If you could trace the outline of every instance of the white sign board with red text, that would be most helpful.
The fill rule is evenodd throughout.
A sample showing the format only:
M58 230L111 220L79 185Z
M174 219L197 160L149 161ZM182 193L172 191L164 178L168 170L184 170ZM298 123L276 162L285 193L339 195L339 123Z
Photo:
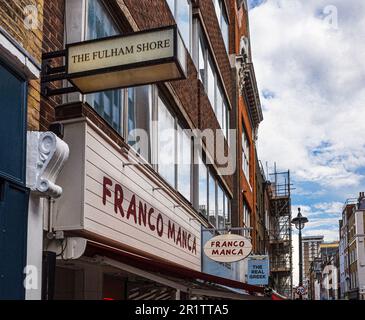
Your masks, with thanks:
M252 250L252 246L251 241L247 238L239 235L231 234L227 234L223 235L220 235L213 238L206 242L204 246L204 253L211 259L215 261L226 263L236 262L244 259L250 254Z
M60 176L58 183L63 189L63 195L57 202L57 212L54 218L54 230L61 230L79 234L86 238L97 241L126 250L176 263L195 270L201 270L201 224L188 209L180 205L158 181L150 168L146 168L142 165L134 166L122 166L130 160L120 152L120 148L107 138L103 137L102 133L81 119L80 122L65 124L65 135L64 139L70 147L70 158Z

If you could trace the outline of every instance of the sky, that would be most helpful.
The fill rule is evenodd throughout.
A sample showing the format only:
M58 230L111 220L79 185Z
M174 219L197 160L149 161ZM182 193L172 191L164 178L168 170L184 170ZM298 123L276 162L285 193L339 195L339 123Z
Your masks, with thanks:
M293 216L297 215L297 208L301 207L302 213L310 220L303 231L304 235L325 235L325 241L338 240L338 224L344 202L349 198L356 198L359 192L365 190L365 0L250 0L250 28L252 53L264 116L264 120L259 128L258 151L260 159L271 168L275 162L279 170L290 170L293 184L292 207ZM294 265L296 268L298 259L297 248L298 243L296 233L294 239Z

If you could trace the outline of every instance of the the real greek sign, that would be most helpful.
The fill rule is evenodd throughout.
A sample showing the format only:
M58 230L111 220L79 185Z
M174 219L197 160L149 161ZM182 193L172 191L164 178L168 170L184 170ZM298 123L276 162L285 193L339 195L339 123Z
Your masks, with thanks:
M67 79L83 93L87 93L132 86L140 85L185 78L186 68L186 51L176 26L172 26L152 30L136 32L129 34L82 42L68 45L67 50Z
M247 283L253 285L268 285L269 271L269 261L268 256L251 256L249 260L248 261L248 279Z

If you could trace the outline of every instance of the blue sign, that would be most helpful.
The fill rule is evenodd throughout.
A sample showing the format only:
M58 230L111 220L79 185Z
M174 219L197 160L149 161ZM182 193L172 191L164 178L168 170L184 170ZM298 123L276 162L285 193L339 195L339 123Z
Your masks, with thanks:
M248 284L255 285L268 285L269 267L269 262L267 258L261 259L252 259L252 258L248 260Z

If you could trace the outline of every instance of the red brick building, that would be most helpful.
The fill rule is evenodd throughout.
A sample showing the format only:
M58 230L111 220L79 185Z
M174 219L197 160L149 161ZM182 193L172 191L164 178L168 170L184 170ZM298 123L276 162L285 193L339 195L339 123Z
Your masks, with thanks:
M44 235L41 251L56 253L58 257L54 275L50 269L47 276L55 279L55 298L92 299L130 299L141 297L156 299L207 297L234 297L231 292L198 287L196 279L219 283L252 292L262 293L264 289L246 285L247 264L237 263L231 266L217 263L218 273L213 274L210 261L203 258L203 248L207 234L225 233L232 227L247 227L253 229L242 234L252 238L253 252L260 252L257 236L256 139L262 115L250 48L247 1L224 0L141 0L137 2L133 0L54 0L39 3L37 14L39 25L34 32L35 41L24 45L42 66L43 80L47 72L55 76L56 81L41 83L39 79L30 85L28 104L28 130L52 131L69 146L69 157L55 182L58 196L40 197L40 211L45 212ZM63 73L65 47L70 44L119 35L130 34L176 24L186 49L186 79L83 95L75 91L67 94L48 95L55 89L69 88L71 84L57 76ZM23 1L18 1L15 9L6 4L0 6L0 21L3 28L13 11L22 13ZM208 133L212 130L215 144L196 134L188 135L185 130ZM144 129L148 143L147 148L139 148L140 135L136 134L135 129ZM174 275L191 278L189 283L180 284ZM51 298L53 293L43 286L43 298ZM8 26L10 37L17 39L15 27ZM230 162L222 163L222 155L234 155ZM174 132L170 139L165 139L169 130ZM56 257L48 254L43 262ZM24 39L29 39L30 32L25 31ZM217 147L218 141L223 141L223 147ZM167 276L167 280L159 275L159 271ZM38 290L31 297L40 297ZM32 52L34 43L39 51Z

